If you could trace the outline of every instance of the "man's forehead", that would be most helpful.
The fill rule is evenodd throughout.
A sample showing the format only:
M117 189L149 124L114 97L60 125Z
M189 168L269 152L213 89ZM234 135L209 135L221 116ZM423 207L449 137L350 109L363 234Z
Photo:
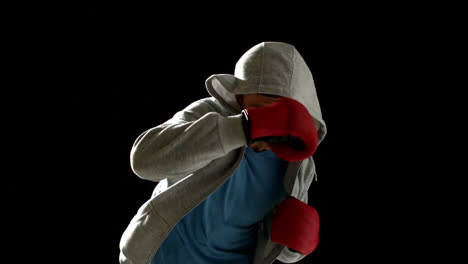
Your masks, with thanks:
M268 97L276 98L283 97L281 96L271 94L261 93L257 93L260 95Z

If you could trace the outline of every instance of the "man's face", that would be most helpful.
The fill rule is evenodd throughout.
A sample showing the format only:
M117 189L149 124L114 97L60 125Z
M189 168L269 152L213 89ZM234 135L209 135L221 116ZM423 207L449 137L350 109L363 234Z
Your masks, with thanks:
M269 105L281 99L283 97L278 96L268 95L264 95L256 93L257 94L248 94L242 95L242 103L243 103L242 107L243 109L248 108L255 108L264 106Z
M240 98L240 102L242 109L251 108L256 108L266 106L274 103L282 98L281 96L265 95L260 94L256 93L258 94L246 94L241 96ZM270 150L270 149L267 143L263 141L257 141L253 143L250 146L253 150L257 152L261 152L266 150Z

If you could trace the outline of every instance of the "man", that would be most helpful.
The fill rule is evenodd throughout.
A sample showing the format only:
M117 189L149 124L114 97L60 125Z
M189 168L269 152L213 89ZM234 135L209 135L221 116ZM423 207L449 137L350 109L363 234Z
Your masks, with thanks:
M323 120L311 72L300 54L292 45L279 42L263 42L249 49L237 62L234 75L224 74L213 75L206 80L206 87L211 97L198 100L177 113L168 121L144 132L136 140L131 152L131 163L133 171L143 179L159 182L150 198L138 211L123 234L120 244L120 263L144 264L153 263L255 263L271 263L276 259L288 263L297 262L316 248L318 241L319 221L317 211L307 204L309 187L316 174L312 156L326 135L326 126Z

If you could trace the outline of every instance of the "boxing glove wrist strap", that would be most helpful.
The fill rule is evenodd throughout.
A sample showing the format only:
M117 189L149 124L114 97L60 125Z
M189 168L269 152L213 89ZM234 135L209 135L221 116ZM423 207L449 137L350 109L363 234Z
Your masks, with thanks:
M251 126L250 124L248 112L244 110L243 109L241 113L242 115L242 121L243 127L247 141L247 145L249 145L251 144L251 140L250 136Z

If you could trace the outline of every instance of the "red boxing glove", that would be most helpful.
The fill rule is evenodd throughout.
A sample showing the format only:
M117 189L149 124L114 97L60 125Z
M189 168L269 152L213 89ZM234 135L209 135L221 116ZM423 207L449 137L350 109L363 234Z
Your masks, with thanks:
M244 129L249 143L261 140L267 142L272 151L279 157L284 160L291 161L301 161L313 155L317 149L318 141L318 134L312 117L306 108L299 102L290 98L282 98L282 99L270 105L257 108L248 108L243 110Z
M295 198L287 198L278 205L273 221L271 229L271 238L272 242L284 245L304 255L307 255L313 252L316 248L319 242L319 233L320 225L319 216L317 210L313 207Z

